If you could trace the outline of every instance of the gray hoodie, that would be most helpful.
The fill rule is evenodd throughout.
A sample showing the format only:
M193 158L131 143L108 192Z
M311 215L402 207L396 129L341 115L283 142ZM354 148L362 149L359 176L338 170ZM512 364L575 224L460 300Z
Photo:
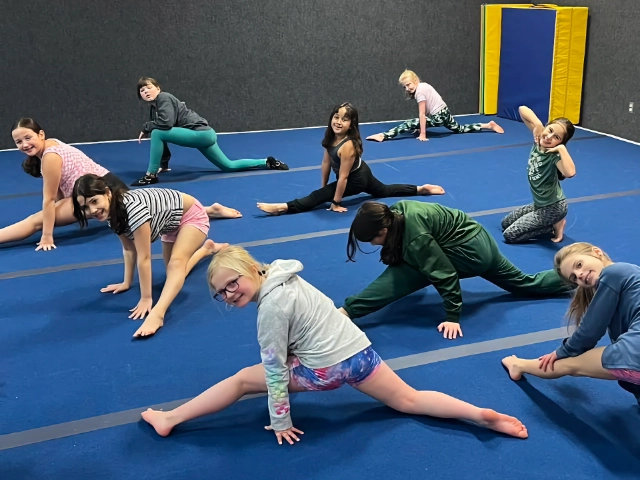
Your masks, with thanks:
M160 92L150 106L150 121L144 123L142 130L145 133L149 133L155 129L168 130L174 127L184 128L194 130L206 130L211 129L206 120L193 111L188 108L185 103L181 101L171 94L166 92Z
M288 391L289 380L288 355L295 355L303 365L311 369L323 368L335 365L353 356L371 345L365 334L346 316L339 312L331 299L297 275L303 268L301 262L294 260L276 260L269 267L259 293L257 304L258 310L257 327L263 365L265 369L268 392L268 403L272 427L277 431L286 430L292 426Z

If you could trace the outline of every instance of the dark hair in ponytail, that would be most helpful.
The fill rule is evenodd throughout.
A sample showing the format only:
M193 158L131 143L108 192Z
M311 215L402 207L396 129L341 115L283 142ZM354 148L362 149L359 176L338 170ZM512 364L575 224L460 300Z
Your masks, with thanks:
M399 265L403 259L403 244L405 220L403 215L392 211L386 204L375 202L365 202L359 209L351 225L347 248L347 254L349 261L355 261L356 250L362 251L358 242L371 242L386 227L387 232L384 244L381 251L381 262L389 266Z
M23 161L22 166L23 170L28 174L37 178L42 178L41 169L41 159L36 156L29 156ZM12 126L11 131L12 132L18 128L26 128L31 130L38 135L43 130L37 122L31 118L21 118Z
M112 194L109 211L109 221L111 229L117 234L120 235L124 233L127 227L128 217L123 198L123 194L128 190L128 186L123 188L116 184L114 185L109 183L102 177L92 174L86 174L77 179L74 185L72 196L73 208L73 214L82 229L88 224L86 216L85 207L80 205L78 201L79 196L85 197L85 204L87 199L99 195L106 195L110 190Z

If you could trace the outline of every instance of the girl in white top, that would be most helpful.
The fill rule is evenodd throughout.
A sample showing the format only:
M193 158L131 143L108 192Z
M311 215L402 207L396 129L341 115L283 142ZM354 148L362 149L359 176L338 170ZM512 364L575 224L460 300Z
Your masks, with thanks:
M238 211L216 203L206 208L194 197L175 190L163 188L148 188L131 190L111 187L101 178L95 175L84 175L77 180L73 189L73 199L74 215L82 227L86 226L88 214L99 221L106 221L122 242L124 262L124 279L122 283L109 285L100 291L118 293L129 290L133 281L134 269L137 265L141 296L139 303L132 309L129 317L135 320L147 317L133 337L144 337L152 335L163 326L165 314L173 301L183 287L186 276L199 261L217 251L221 246L207 239L210 226L209 218L237 218L241 216ZM154 307L152 297L151 244L160 237L162 241L163 258L166 266L166 280L158 302Z
M419 133L418 140L423 141L428 141L426 134L427 127L434 127L443 126L455 133L479 132L484 129L493 131L497 133L504 133L503 128L493 121L486 123L478 123L463 125L458 124L451 114L446 104L436 90L430 84L420 81L419 77L411 70L405 70L399 78L399 82L410 97L417 101L419 109L419 117L408 120L384 133L379 133L368 137L366 139L380 142L394 138L402 134L409 133L414 134Z
M347 384L397 410L405 413L463 420L519 438L528 438L527 430L518 419L487 409L482 409L436 391L417 391L409 386L380 358L363 332L337 309L330 299L298 275L303 268L298 260L277 260L269 265L260 264L242 247L230 246L221 249L212 260L208 270L208 282L215 299L242 308L254 301L258 304L257 333L262 363L246 368L212 387L197 397L173 410L165 412L149 409L141 415L162 436L167 436L175 426L183 422L220 411L238 401L246 394L267 393L270 423L265 429L274 431L280 445L285 440L292 445L303 432L294 427L290 412L289 392L333 390Z

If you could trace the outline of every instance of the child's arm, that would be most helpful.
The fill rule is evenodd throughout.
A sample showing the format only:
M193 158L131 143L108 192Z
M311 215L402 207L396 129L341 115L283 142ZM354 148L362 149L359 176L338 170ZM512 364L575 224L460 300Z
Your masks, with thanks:
M568 338L564 340L562 345L555 352L558 359L578 356L594 348L598 342L605 334L610 323L619 301L619 293L601 281L596 293L576 331Z
M59 186L62 173L62 159L58 154L50 153L44 156L42 160L43 190L43 201L42 205L43 217L43 223L41 239L36 250L48 250L55 247L53 237L53 232L55 224L56 210L56 201L58 198Z
M346 188L349 174L357 157L357 153L354 146L353 141L347 141L340 149L338 153L341 163L337 181L336 190L334 194L333 202L331 206L331 210L342 212L346 211L346 209L340 205Z
M157 118L144 123L143 126L142 132L146 134L150 133L152 130L157 129L167 130L172 128L177 121L178 112L177 107L169 96L159 94L156 102L157 114Z
M289 385L289 370L287 366L289 321L287 317L276 302L265 302L258 311L258 340L262 362L265 371L266 383L268 391L268 406L271 421L270 425L276 433L288 430L293 427L290 412L290 406L288 389Z
M519 113L521 118L525 124L534 134L535 137L537 132L538 136L544 129L544 125L542 123L531 109L525 106L519 106Z
M562 144L547 150L549 152L556 152L560 154L560 160L556 163L556 167L565 178L570 178L576 175L576 168L574 163L565 145Z
M150 222L145 222L133 232L134 239L133 241L135 248L137 260L137 266L141 295L141 300L133 310L131 317L132 319L143 318L151 310L152 304L152 283L151 260L151 237Z
M131 286L133 282L134 272L136 257L135 245L131 240L124 235L118 235L123 247L124 271L124 278L122 283L118 284L111 284L101 289L101 293L113 293L115 294L127 291Z
M426 134L426 125L427 121L426 106L426 101L422 101L418 103L419 109L419 115L420 131L419 140L423 141L427 141Z
M123 247L124 271L124 277L123 286L126 286L127 290L132 285L133 281L136 262L137 256L136 252L136 248L134 242L124 235L119 236Z
M327 150L325 149L321 166L321 179L322 183L321 187L325 187L328 183L330 175L331 169L331 160Z

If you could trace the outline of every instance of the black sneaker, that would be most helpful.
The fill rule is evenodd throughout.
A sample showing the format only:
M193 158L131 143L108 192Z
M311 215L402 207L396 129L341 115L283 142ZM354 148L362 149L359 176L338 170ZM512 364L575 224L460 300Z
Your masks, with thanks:
M289 170L289 167L285 163L278 160L271 156L267 158L266 164L268 169L275 170Z
M132 183L131 186L146 186L158 183L158 180L157 175L148 175L146 174L138 180L137 181Z

